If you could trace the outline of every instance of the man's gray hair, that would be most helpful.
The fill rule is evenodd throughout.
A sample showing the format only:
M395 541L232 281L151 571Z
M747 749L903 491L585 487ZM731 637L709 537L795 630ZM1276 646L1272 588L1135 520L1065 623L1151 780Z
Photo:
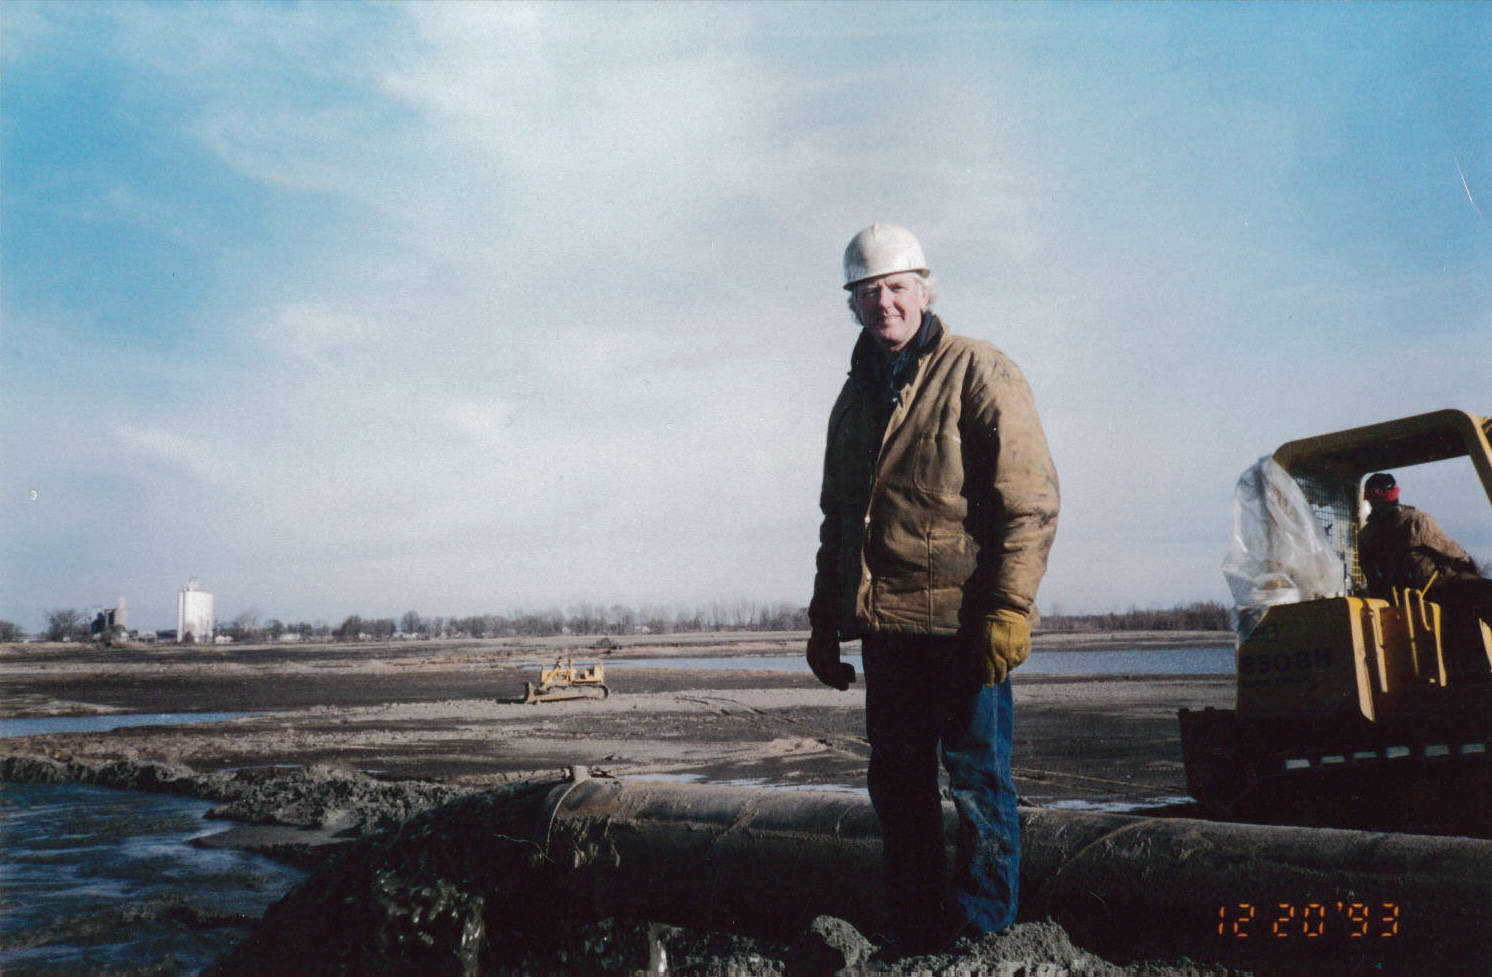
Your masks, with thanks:
M917 278L924 291L927 301L927 308L930 312L935 305L937 295L935 277L929 272L914 271L909 272ZM856 289L850 289L847 298L847 303L852 315L852 320L858 325L863 326L859 319L856 307Z

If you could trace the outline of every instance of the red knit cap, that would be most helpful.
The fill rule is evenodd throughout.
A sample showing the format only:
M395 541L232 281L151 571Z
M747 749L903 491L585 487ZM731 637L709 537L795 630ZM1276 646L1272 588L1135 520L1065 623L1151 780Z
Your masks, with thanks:
M1392 475L1382 472L1371 475L1367 480L1364 487L1364 498L1371 503L1390 503L1397 502L1399 497L1399 489Z

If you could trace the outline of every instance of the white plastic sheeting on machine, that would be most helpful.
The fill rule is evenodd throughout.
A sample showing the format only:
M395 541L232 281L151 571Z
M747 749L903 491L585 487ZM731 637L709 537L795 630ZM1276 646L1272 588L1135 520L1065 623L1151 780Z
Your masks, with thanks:
M1234 494L1232 540L1222 568L1234 599L1232 622L1239 637L1246 637L1259 622L1268 606L1339 595L1345 591L1345 567L1316 519L1300 487L1274 458L1264 457L1240 476Z

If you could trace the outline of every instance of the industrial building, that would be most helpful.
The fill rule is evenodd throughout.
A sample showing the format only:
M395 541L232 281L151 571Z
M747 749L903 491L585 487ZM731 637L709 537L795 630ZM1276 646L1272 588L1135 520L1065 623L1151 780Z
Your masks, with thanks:
M119 596L115 608L98 608L94 610L90 626L90 632L96 639L111 639L126 634L128 629L125 597Z
M214 599L212 594L202 590L197 578L191 578L185 588L178 592L178 615L176 633L176 642L210 643L214 642Z

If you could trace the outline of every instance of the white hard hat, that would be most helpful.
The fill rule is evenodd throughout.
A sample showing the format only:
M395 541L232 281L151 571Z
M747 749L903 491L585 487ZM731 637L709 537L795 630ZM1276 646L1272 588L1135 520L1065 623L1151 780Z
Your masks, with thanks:
M897 225L877 222L855 234L844 253L845 290L849 290L859 282L895 273L913 271L926 274L928 269L920 244L915 236L907 229Z

